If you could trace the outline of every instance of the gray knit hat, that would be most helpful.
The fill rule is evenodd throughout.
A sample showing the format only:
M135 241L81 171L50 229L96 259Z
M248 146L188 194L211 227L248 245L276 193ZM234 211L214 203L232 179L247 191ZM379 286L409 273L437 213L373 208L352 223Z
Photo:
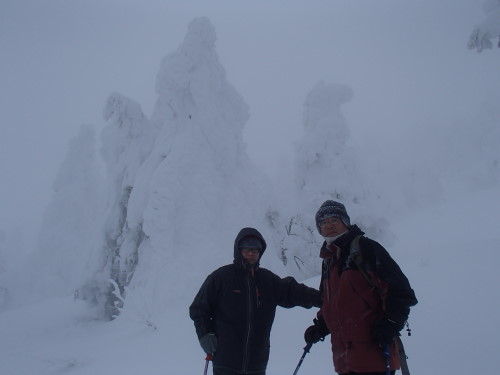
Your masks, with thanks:
M343 204L332 200L326 200L321 206L317 212L315 218L317 228L319 233L321 233L320 228L320 222L324 219L333 217L338 218L348 227L350 226L350 219Z

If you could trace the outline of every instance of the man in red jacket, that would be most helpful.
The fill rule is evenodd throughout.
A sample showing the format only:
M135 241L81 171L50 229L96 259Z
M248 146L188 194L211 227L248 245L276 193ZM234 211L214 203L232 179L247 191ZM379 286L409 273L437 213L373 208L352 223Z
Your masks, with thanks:
M320 290L322 297L322 306L318 313L313 325L306 329L304 336L306 343L316 343L330 333L335 371L343 375L357 374L374 375L385 375L388 364L392 375L400 366L396 338L408 318L410 307L417 303L416 297L407 279L397 264L380 244L364 236L359 227L350 224L350 219L343 204L328 199L316 213L316 223L319 233L326 239L319 254L323 260Z

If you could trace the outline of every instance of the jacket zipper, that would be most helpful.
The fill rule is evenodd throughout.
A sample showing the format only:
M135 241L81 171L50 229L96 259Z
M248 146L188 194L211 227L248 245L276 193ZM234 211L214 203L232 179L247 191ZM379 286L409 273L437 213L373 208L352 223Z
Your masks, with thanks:
M247 369L249 341L250 334L251 328L251 309L252 305L251 300L250 276L251 275L247 275L248 298L248 322L247 335L245 345L245 354L243 362L243 367L242 372L246 373Z

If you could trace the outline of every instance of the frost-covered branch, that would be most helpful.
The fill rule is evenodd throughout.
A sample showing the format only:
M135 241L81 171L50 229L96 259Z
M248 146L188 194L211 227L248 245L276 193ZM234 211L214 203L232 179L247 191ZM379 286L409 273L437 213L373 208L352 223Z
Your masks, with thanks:
M477 26L473 29L467 45L469 49L474 49L479 53L486 49L492 49L495 42L500 49L500 0L489 0L484 3L483 8L486 15L485 19Z

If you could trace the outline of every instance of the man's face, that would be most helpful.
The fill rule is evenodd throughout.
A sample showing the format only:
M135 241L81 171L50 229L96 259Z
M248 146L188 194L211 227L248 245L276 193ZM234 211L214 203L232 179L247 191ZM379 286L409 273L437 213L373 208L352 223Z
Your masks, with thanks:
M338 218L335 217L326 218L320 221L320 229L322 236L327 237L334 237L340 235L348 230L347 226Z
M260 250L255 248L242 248L241 250L241 254L243 258L248 264L253 265L257 263L260 257Z

